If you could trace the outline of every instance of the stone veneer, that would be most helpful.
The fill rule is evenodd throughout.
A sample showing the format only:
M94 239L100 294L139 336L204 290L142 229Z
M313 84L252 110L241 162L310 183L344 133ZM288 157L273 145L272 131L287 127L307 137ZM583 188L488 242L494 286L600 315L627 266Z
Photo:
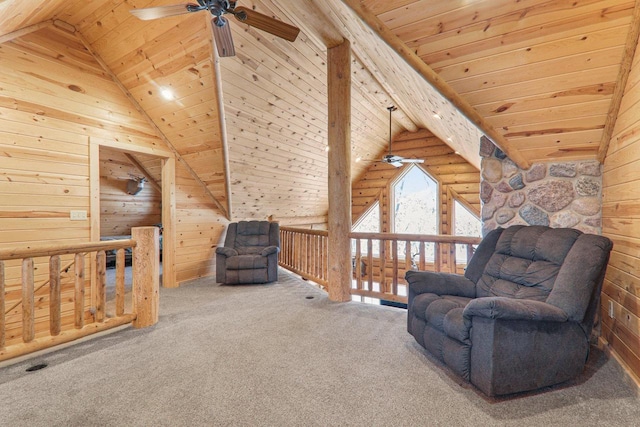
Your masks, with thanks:
M482 211L483 235L495 228L519 224L526 225L545 225L557 228L575 228L588 233L601 234L602 167L598 161L582 161L535 163L527 170L522 170L488 139L483 137L480 144L481 166L481 179L480 196L482 203Z

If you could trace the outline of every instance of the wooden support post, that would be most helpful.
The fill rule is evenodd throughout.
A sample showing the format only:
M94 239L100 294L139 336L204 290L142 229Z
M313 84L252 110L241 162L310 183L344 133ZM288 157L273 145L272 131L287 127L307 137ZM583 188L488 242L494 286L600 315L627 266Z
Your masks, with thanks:
M95 318L96 322L104 322L105 318L106 300L106 255L104 251L99 251L96 256L96 287L95 285L96 293Z
M141 328L153 325L158 322L159 300L159 231L157 227L134 227L132 230L132 237L136 242L136 246L133 250L133 297L134 311L136 318L132 325L136 328Z
M174 158L163 159L162 176L162 188L163 194L162 201L163 247L163 287L169 288L178 287L175 262L176 262L175 250L176 246L176 231L175 227L176 221L176 197L175 193L176 181L176 162Z
M84 305L85 295L84 254L78 253L75 256L75 278L74 301L74 321L76 329L82 329L84 326Z
M22 264L22 301L23 341L26 343L31 342L35 337L34 314L34 265L33 258L24 258Z
M125 291L125 249L117 249L116 256L116 281L115 285L116 293L115 301L116 309L116 316L122 316L124 313Z
M350 294L352 270L350 242L351 224L351 145L350 138L351 130L350 126L351 120L351 53L349 40L345 40L342 44L328 49L328 144L329 148L328 157L328 192L329 198L328 221L329 249L329 274L328 289L329 299L333 301L348 301L352 299Z
M0 261L0 349L4 348L5 344L5 333L6 326L5 309L5 278L4 261Z
M55 336L61 332L61 292L60 269L61 265L60 256L55 255L50 257L49 264L49 274L50 296L49 307L50 313L49 317L50 323L50 335Z

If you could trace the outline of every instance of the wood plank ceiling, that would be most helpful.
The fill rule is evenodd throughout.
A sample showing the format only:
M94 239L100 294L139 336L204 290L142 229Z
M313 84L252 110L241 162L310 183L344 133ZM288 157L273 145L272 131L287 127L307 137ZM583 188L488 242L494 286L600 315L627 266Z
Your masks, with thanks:
M625 43L633 21L634 0L578 0L570 2L543 0L329 0L317 3L311 0L240 0L240 4L298 26L302 30L297 42L290 43L231 20L237 57L214 60L206 12L145 22L130 16L129 9L177 3L170 0L6 0L0 4L0 36L52 18L71 25L132 96L182 160L202 182L210 194L234 219L325 215L327 210L326 101L326 49L346 38L351 41L353 81L352 177L360 177L370 163L354 160L380 158L388 146L388 104L400 107L393 117L392 134L427 128L473 164L479 166L478 145L481 132L378 36L386 30L436 72L438 77L494 127L508 145L530 162L552 159L594 158L606 136L607 117L616 101L615 93L625 56ZM367 26L347 4L356 4L380 24L376 31ZM225 171L223 135L218 118L221 112L225 117L229 170ZM159 96L162 88L172 88L175 98L167 102ZM221 85L222 100L217 97L216 83ZM231 178L229 189L225 184L225 172Z

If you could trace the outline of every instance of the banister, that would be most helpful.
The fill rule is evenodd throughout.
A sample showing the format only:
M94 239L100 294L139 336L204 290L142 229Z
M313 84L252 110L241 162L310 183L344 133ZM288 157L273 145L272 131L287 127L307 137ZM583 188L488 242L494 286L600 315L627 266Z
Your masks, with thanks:
M11 260L27 258L33 258L49 256L70 254L102 251L107 250L114 250L135 247L137 243L131 238L126 240L118 240L99 242L94 242L78 243L62 245L44 245L33 248L28 247L23 249L10 249L0 250L0 260Z
M412 234L380 233L356 232L350 233L350 237L354 239L390 240L403 241L410 241L434 243L446 243L469 244L480 244L481 238L477 237L446 235L434 235Z

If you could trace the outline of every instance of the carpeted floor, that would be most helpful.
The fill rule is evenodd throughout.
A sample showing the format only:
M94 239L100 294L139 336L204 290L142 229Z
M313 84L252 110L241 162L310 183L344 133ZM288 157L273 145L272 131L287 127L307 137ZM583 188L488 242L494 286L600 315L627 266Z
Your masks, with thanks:
M595 350L583 375L575 382L537 392L500 399L489 399L448 372L421 349L406 331L406 312L402 309L353 303L331 303L321 291L281 269L279 283L257 286L221 286L206 278L177 289L161 289L161 319L155 327L139 330L131 328L0 369L0 426L353 426L632 426L640 424L640 399L615 362ZM31 373L24 370L37 363L48 363L48 367Z

